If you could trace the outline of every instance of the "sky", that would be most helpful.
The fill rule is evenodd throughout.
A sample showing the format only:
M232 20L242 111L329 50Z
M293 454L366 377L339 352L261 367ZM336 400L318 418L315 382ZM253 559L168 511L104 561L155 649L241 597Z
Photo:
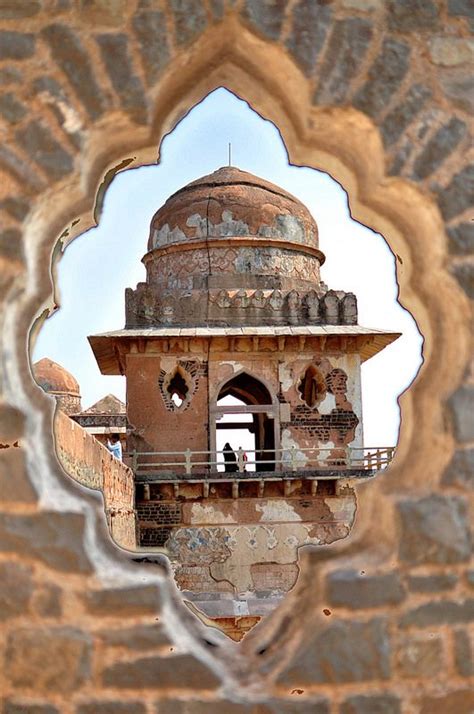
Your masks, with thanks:
M32 350L33 363L45 356L63 365L80 383L83 408L87 408L110 392L125 401L125 377L101 375L87 339L88 335L124 328L125 319L124 291L146 278L141 259L146 251L151 217L171 194L189 182L228 164L228 142L232 144L232 164L277 184L299 198L309 208L319 227L320 248L327 257L321 271L322 279L330 288L354 292L358 297L359 325L403 333L402 337L362 365L363 418L366 447L392 446L397 444L400 418L397 397L410 385L421 364L422 338L412 317L397 301L398 290L395 271L395 259L383 237L351 219L347 195L341 186L328 175L310 168L289 165L287 153L277 128L254 112L245 101L222 88L213 92L191 110L162 142L159 164L121 172L114 179L107 192L99 225L75 239L66 249L58 267L59 297L60 308L45 323Z

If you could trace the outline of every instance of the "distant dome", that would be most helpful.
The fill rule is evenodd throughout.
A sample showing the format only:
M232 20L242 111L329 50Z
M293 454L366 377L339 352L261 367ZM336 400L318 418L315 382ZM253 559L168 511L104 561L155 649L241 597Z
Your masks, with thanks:
M55 394L65 394L80 397L80 389L79 384L72 374L60 365L49 358L44 358L33 364L33 372L36 381L45 392Z
M151 222L148 250L195 239L227 237L249 237L278 240L290 244L297 244L314 249L318 249L318 229L314 218L302 202L283 189L265 180L234 167L222 167L213 173L195 180L174 193L155 214ZM321 264L325 259L321 252L318 257Z

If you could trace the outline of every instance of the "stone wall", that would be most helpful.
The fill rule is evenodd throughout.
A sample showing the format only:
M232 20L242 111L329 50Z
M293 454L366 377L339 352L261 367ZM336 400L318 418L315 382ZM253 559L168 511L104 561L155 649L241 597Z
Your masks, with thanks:
M2 314L0 511L1 685L6 713L106 712L196 714L203 712L347 714L380 711L396 714L467 714L474 706L468 685L471 668L468 622L472 617L473 572L469 562L468 502L474 435L470 409L474 388L469 368L468 296L472 296L472 231L467 218L473 174L467 132L471 74L468 62L469 4L463 0L335 0L331 2L240 0L80 3L34 0L2 4L0 111L4 121L0 165ZM51 404L31 380L25 345L32 322L44 305L53 304L49 259L99 218L105 189L117 171L155 161L160 140L206 92L222 84L248 100L255 109L278 125L293 163L303 163L330 172L348 191L353 217L383 233L397 258L401 303L413 313L425 338L424 365L416 382L401 399L402 425L397 457L385 478L358 489L358 516L352 534L342 542L301 554L299 583L285 602L235 646L220 639L184 607L159 558L134 563L107 540L101 499L65 478L54 453Z
M227 339L210 339L202 346L184 338L167 340L166 353L164 345L150 339L139 354L133 347L127 356L127 393L128 417L131 427L127 445L130 450L180 452L186 449L206 452L214 447L208 436L209 424L211 432L215 429L212 412L224 384L242 372L262 382L268 389L276 409L273 418L282 420L276 426L276 443L287 450L293 446L303 448L322 447L321 460L340 455L336 448L350 445L354 448L363 444L360 365L357 343L351 342L352 354L342 355L339 337L334 347L328 339L327 350L318 353L318 342L307 339L304 348L297 338L289 337L280 348L275 337L268 336L259 341L249 337L240 337L238 348L229 345ZM309 366L314 367L321 382L317 403L308 405L301 396L301 382ZM186 384L185 398L179 407L171 400L170 387L177 370ZM177 460L171 455L165 459L172 462ZM300 451L299 459L305 461L305 455Z
M291 498L247 498L243 495L236 499L215 498L183 499L181 503L157 501L137 501L137 513L143 545L166 546L175 567L177 583L181 590L210 593L225 585L224 590L236 598L242 593L246 593L245 601L253 599L249 614L259 614L270 611L272 604L294 585L297 575L297 551L299 546L328 544L348 535L353 522L356 506L353 492L348 488L341 496L313 497L301 495L301 483L295 482ZM281 571L281 566L291 566L292 578L272 587L262 587L262 581L270 578L275 570ZM210 616L216 613L216 597L210 598L211 602L201 608ZM233 601L228 599L226 604L229 609L220 615L233 615ZM200 572L199 583L191 586L190 581L194 572ZM256 571L260 577L254 577Z
M107 448L59 409L55 412L54 429L55 440L58 458L66 472L70 474L81 485L100 491L104 494L104 502L106 515L111 534L116 543L125 548L133 550L136 546L136 516L134 508L134 478L131 469L111 455Z
M208 408L207 365L201 354L195 356L187 355L171 356L148 353L148 354L127 354L127 415L132 430L128 438L128 446L129 450L148 451L182 452L186 448L197 451L208 451ZM179 410L175 405L167 388L180 364L189 389ZM177 459L170 455L166 460L173 462Z
M53 392L53 396L54 395L59 406L63 412L69 415L76 414L81 411L81 397L77 395L65 393Z

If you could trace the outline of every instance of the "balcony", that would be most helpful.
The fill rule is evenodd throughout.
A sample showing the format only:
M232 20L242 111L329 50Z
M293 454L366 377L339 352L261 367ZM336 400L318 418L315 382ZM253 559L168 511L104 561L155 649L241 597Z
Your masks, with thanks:
M245 452L241 449L235 450L235 461L226 463L224 451L193 451L189 449L181 452L129 452L127 456L137 484L175 484L175 496L179 496L179 484L203 484L203 496L209 495L209 485L213 483L232 483L232 495L238 498L239 482L259 482L263 494L263 484L270 482L286 482L289 488L292 481L300 480L311 481L310 493L315 495L318 481L335 481L372 478L390 464L395 451L394 447L366 448L362 447L304 448L291 447L274 451Z

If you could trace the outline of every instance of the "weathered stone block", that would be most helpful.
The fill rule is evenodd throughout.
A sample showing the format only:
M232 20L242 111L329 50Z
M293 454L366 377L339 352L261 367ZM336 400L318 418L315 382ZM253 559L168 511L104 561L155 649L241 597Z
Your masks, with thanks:
M474 449L460 449L455 452L452 460L443 474L442 481L443 485L470 489L474 488Z
M214 689L219 685L219 681L207 667L192 655L177 655L164 658L153 656L143 658L129 662L121 662L113 664L105 669L102 676L104 686L129 689L140 689L144 688L161 689L169 687L199 691Z
M280 35L284 16L287 5L286 0L246 0L244 7L244 16L265 36L272 40L277 40Z
M313 639L302 645L300 652L279 676L279 683L304 686L320 682L336 682L367 681L375 679L387 679L390 675L390 643L385 621L379 618L364 622L351 622L341 621L316 633Z
M332 11L329 5L322 5L318 3L308 3L304 0L300 0L293 8L292 15L292 28L286 42L287 47L306 74L310 74L322 49L331 20Z
M441 601L427 603L407 612L400 620L400 627L404 628L409 627L418 627L422 628L434 625L451 624L457 624L469 622L474 618L474 599L469 599L463 602Z
M0 166L7 174L12 176L23 184L27 188L38 190L44 187L44 181L38 176L37 172L33 169L30 161L26 161L17 154L4 145L0 145Z
M383 6L384 0L342 0L342 7L349 9L354 9L363 12L373 12L379 9Z
M93 26L101 25L110 26L115 26L121 24L126 13L128 4L127 0L79 0L81 18L86 25Z
M74 165L73 158L56 140L47 128L34 119L27 125L16 132L17 139L24 149L49 177L53 181L62 179L72 171Z
M156 706L156 714L284 714L329 714L329 702L323 698L311 699L306 698L302 699L296 697L291 700L277 699L270 699L264 703L252 704L235 703L228 700L205 701L195 700L160 700Z
M33 34L28 34L12 31L2 30L4 31L0 31L0 60L8 59L15 60L22 60L33 56L35 49L35 38Z
M34 92L40 94L48 94L50 98L53 97L63 101L67 101L67 95L63 86L52 77L48 76L39 76L33 81L32 86Z
M23 80L23 74L17 67L13 66L5 66L0 69L0 86L4 86L12 84L17 84Z
M472 648L469 633L464 630L457 630L454 634L454 646L455 662L456 668L460 676L467 677L474 676L474 665Z
M338 104L345 100L350 82L357 72L360 62L367 52L372 36L372 23L362 18L348 18L334 23L333 30L328 43L320 73L320 84L315 95L316 101L320 103L328 102Z
M442 644L440 639L431 639L411 638L403 641L399 646L397 652L397 666L401 676L408 678L428 678L433 677L441 670L442 664Z
M41 3L37 0L28 0L25 2L18 2L18 0L2 0L0 7L0 19L18 19L35 16L41 9Z
M441 573L443 574L438 574L423 576L408 576L406 582L409 590L413 592L428 593L450 590L455 586L458 580L457 575L453 573Z
M0 207L8 212L10 216L14 218L19 221L22 221L30 210L30 203L23 198L19 196L8 196L0 202Z
M134 72L128 49L128 36L122 33L116 34L100 34L96 39L100 48L103 61L113 86L118 96L123 109L138 123L147 123L147 103L143 87L140 78Z
M0 95L0 113L6 121L12 124L16 124L26 115L27 111L23 104L19 101L13 93L9 92L4 94Z
M137 12L133 18L133 29L139 41L143 60L143 67L148 84L153 84L158 78L169 60L168 31L166 24L166 19L163 13L158 10L145 10Z
M0 255L4 258L13 261L23 262L24 258L24 252L21 232L16 228L11 227L0 232ZM9 448L12 445L8 445Z
M144 624L122 629L111 629L103 630L97 634L106 646L114 646L125 647L132 650L147 650L163 646L172 644L165 631L160 625L156 624L148 625Z
M380 575L362 576L356 571L346 570L348 571L335 571L328 576L327 591L329 600L332 605L346 607L353 609L362 608L386 606L400 603L405 597L404 589L397 573L391 573Z
M474 401L474 386L469 384L463 385L455 392L451 396L448 402L453 419L454 433L458 441L463 442L474 440L474 411L473 407Z
M393 93L397 90L408 70L410 58L410 47L406 44L389 37L384 42L380 53L369 70L369 79L354 97L354 106L372 117L377 116L387 105Z
M161 598L158 587L153 585L126 588L108 589L85 592L84 598L84 602L87 609L91 614L98 615L115 617L126 616L148 613L158 613L161 608Z
M398 140L406 129L411 123L433 93L428 87L420 84L416 84L409 88L407 93L398 105L387 115L382 123L380 128L385 145L389 146Z
M431 96L431 90L423 84L414 84L410 88L400 103L386 116L381 125L380 129L385 146L389 146L399 139L403 133L423 107Z
M84 516L76 513L61 513L45 511L34 515L24 515L0 514L0 552L15 552L28 558L38 559L55 569L66 572L75 572L90 573L92 569L85 553L83 545L84 529Z
M455 149L467 134L467 128L466 123L456 118L452 118L449 123L439 129L426 145L415 161L413 169L413 174L416 179L424 179L440 167L442 163Z
M298 698L294 697L293 700L271 699L263 704L256 704L251 710L251 714L307 714L309 711L312 714L329 714L330 708L330 704L328 700L322 698L318 699Z
M80 630L69 627L58 627L56 628L36 628L21 629L10 632L7 642L5 673L8 679L14 686L26 688L33 687L35 691L68 693L74 691L89 677L90 671L91 642L89 636Z
M192 41L204 30L207 24L206 12L202 3L200 0L170 0L170 5L174 16L175 28L175 36L178 44L183 45L189 44Z
M28 566L12 562L2 562L0 565L0 621L17 616L27 611L33 590L32 569Z
M469 298L474 299L474 265L471 263L466 262L466 263L455 264L452 268L452 272ZM472 430L471 423L474 419L474 417L468 417L468 423L464 425L466 431L470 429Z
M59 714L59 710L55 707L53 705L27 702L19 700L7 700L4 704L3 714Z
M411 32L421 30L431 30L439 28L439 8L436 3L431 0L389 0L388 4L388 25L390 29L401 32Z
M471 204L472 196L474 193L474 163L467 166L461 171L454 176L450 183L446 188L437 190L439 207L444 218L448 220L465 211Z
M378 695L358 695L347 698L341 705L340 710L340 714L400 714L400 700L396 696L389 694L382 694Z
M413 152L414 148L413 144L408 138L404 138L402 142L394 156L391 164L389 170L389 175L393 175L397 176L401 174L404 166L409 158Z
M449 249L451 253L464 254L470 254L474 252L474 224L465 222L467 223L461 223L456 226L451 227L446 230L450 240L449 245Z
M256 705L248 704L235 703L228 700L204 701L195 699L187 700L165 699L157 702L155 710L156 714L221 714L225 712L225 714L256 714Z
M438 79L445 95L455 106L467 112L472 112L474 107L474 78L471 72L467 71L465 66L459 67L443 68L438 71Z
M41 34L49 44L53 58L65 74L79 99L92 119L97 119L103 112L107 104L106 99L96 81L95 76L89 56L78 38L70 28L61 24L52 24L43 29Z
M95 700L81 704L76 707L76 714L146 714L146 709L143 703L135 701L103 701Z
M46 584L37 587L32 599L32 608L37 614L43 617L59 617L62 613L62 605L61 600L62 592L60 588L53 584Z
M398 507L402 523L399 554L402 560L412 564L431 563L456 563L469 559L471 550L470 535L465 503L461 498L433 495L417 500L399 502Z
M448 14L457 16L458 15L470 17L472 18L474 15L474 11L470 0L448 0Z
M225 0L210 0L210 7L213 17L219 20L223 17L225 9Z
M92 615L107 615L111 617L117 617L121 615L134 615L150 613L157 614L161 608L161 597L158 587L154 585L144 585L140 586L127 588L108 588L104 590L91 590L84 595L84 602L87 609Z
M430 58L436 65L451 66L472 62L473 58L473 48L469 41L461 38L451 37L434 37L430 42Z
M474 690L465 689L434 697L428 696L422 698L421 703L420 714L472 714L472 710L474 706Z

